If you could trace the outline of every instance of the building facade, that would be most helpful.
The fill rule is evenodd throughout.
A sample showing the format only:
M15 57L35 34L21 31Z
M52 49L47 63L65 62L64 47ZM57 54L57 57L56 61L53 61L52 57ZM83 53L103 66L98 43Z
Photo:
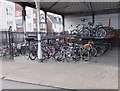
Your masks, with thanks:
M22 8L23 10L22 6L21 6L18 4L13 3L8 1L4 1L0 2L0 8L1 6L0 13L0 21L3 21L1 22L0 23L0 29L1 29L0 31L7 31L9 28L9 26L12 26L12 29L13 31L24 32L23 26L22 13ZM62 17L59 15L48 13L46 14L48 14L47 17L47 21L45 21L45 14L41 9L40 12L40 29L42 33L51 32L51 31L58 32L62 32L63 29L62 24ZM26 8L26 32L37 32L37 10L30 7L26 7L25 10Z
M50 32L55 32L59 33L63 31L62 19L63 18L59 15L48 13L47 16L47 29L48 27L47 31Z
M15 31L16 31L16 27L15 16L15 4L11 2L5 1L1 1L0 4L1 9L0 10L0 19L1 23L0 21L0 27L1 31L8 31L10 25L11 27L12 25L12 30Z

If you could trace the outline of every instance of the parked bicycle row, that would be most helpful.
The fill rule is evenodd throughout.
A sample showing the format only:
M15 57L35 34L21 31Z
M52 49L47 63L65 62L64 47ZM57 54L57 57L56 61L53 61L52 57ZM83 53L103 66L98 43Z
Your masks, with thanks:
M107 35L113 33L113 28L101 25L103 24L99 22L99 23L95 25L96 24L92 24L90 21L88 24L81 24L83 25L79 24L75 27L77 28L73 28L72 24L70 28L69 27L70 33L70 34L74 35L78 35L84 38L85 36L85 38L88 37L88 38L91 37L105 38Z
M6 59L10 59L12 57L16 57L22 55L26 55L26 54L28 51L28 45L26 45L23 43L18 44L12 43L12 47L9 45L4 45L1 47L0 48L0 56L6 58Z
M58 62L62 62L66 61L68 62L75 61L73 62L84 61L89 61L93 58L91 57L95 57L100 56L106 52L106 51L111 50L111 44L106 41L94 41L90 40L86 42L88 43L77 43L77 42L75 43L68 41L64 39L60 39L60 40L54 42L54 44L47 44L46 40L42 42L42 57L43 61L45 61L51 58L55 58L53 59ZM31 60L35 60L37 57L37 53L38 49L37 44L34 43L30 49L29 53L29 57ZM83 41L82 39L81 41Z
M97 41L90 40L86 40L88 41L82 40L80 38L79 42L74 42L70 40L61 38L62 39L59 39L49 40L49 42L48 44L48 40L44 40L40 42L42 42L42 54L43 60L47 60L48 59L53 58L57 61L63 61L63 62L65 61L70 62L68 61L73 60L75 62L82 60L85 61L90 61L92 57L96 57L100 56L106 52L107 51L112 49L111 43L107 42L109 41L103 40L95 40ZM28 56L31 60L35 60L37 57L38 46L37 45L37 41L34 41L29 44L29 43L25 45L24 43L17 44L13 43L13 48L11 49L9 45L5 46L4 46L1 48L0 49L1 54L0 56L1 56L8 59L12 56L16 57L17 56L24 55L24 56L28 55Z

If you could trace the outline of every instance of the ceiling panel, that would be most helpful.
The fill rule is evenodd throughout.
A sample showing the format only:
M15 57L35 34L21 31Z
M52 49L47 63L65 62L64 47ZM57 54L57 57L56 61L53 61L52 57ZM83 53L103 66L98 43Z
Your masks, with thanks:
M89 2L93 0L80 0L82 2L78 2L79 0L71 0L71 2L68 2L68 0L53 0L56 2L48 2L50 0L46 0L47 1L46 2L42 2L45 1L45 0L41 0L40 4L42 9L44 9L44 11L56 13L64 15L64 14L68 14L75 13L73 14L77 13L81 13L92 12L92 13L97 11L98 12L100 11L102 13L107 12L111 12L111 13L115 12L113 10L118 8L119 3L117 2ZM33 7L35 7L35 3L34 2L30 2L30 0L26 0L29 2L23 2L28 4L25 4L25 5ZM8 0L13 2L15 1L13 0ZM18 2L20 3L24 4L22 2ZM23 1L25 0L20 0ZM62 1L64 2L61 2ZM73 2L74 1L76 2ZM107 11L108 10L110 11ZM105 12L102 12L103 11Z
M92 3L93 10L103 10L107 9L118 8L118 3L116 2L103 2L105 3L101 2L94 2L96 3Z

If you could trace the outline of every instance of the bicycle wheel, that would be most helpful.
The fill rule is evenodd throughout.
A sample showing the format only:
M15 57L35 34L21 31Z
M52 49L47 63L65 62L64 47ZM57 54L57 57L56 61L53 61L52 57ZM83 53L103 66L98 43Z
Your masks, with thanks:
M112 50L112 46L111 43L106 44L108 45L108 50Z
M3 49L3 57L6 59L10 59L11 57L10 50L6 49Z
M104 52L105 50L103 46L97 45L95 47L97 51L97 56L96 54L97 57L101 56Z
M72 59L75 63L76 62L80 61L81 58L81 54L79 49L74 49L76 50L72 50L74 51L72 55Z
M86 61L90 61L91 57L92 58L91 54L88 50L84 50L82 53L82 60Z
M72 57L72 59L75 63L79 61L80 61L81 57L80 55L76 54L75 53Z
M112 50L112 47L110 43L103 43L103 45L104 45L106 49L105 52L109 50Z
M32 51L29 52L29 57L31 60L35 60L37 56L37 51L32 50Z
M14 49L14 56L16 57L20 55L20 54L17 49Z
M73 29L71 32L72 35L76 35L78 33L77 29Z
M96 32L96 37L105 38L107 34L106 30L104 29L106 28L100 27L99 27Z
M59 51L57 51L54 56L55 61L58 62L62 62L64 58L63 57L63 52Z
M90 30L86 28L85 28L83 29L82 29L80 33L81 35L81 37L87 38L85 37L90 37Z
M3 57L6 59L10 59L11 57L10 53L6 53L2 55L4 56Z
M48 54L44 52L42 54L42 59L43 61L47 61L48 59Z
M95 57L97 55L97 51L96 48L91 48L90 51L92 57Z
M70 62L72 59L71 55L72 57L71 52L67 51L69 52L65 51L67 52L64 52L65 58L64 56L63 63L65 61Z
M1 47L0 49L0 57L4 56L3 55L3 51Z

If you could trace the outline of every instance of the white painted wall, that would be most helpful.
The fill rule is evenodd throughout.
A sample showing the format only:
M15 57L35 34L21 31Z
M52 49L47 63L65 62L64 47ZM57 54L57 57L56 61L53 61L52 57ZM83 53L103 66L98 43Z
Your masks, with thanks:
M81 17L69 16L65 16L65 29L66 31L69 30L69 29L72 24L73 27L71 29L76 27L76 25L81 24L85 24L91 21L92 19L92 17L91 16ZM84 22L80 20L82 19L80 18L85 18L86 20Z
M7 1L3 1L1 2L0 3L1 10L0 13L0 19L1 17L0 21L2 21L0 25L0 29L8 29L10 25L11 27L12 25L12 30L15 31L16 30L15 17L15 4L11 2ZM6 9L7 8L11 9L12 15L8 15ZM13 22L10 24L6 23L8 22Z
M2 9L0 9L0 21L3 21L2 20L2 15L1 12L2 14ZM0 29L1 29L2 23L3 22L0 22ZM0 7L2 7L2 3L0 1ZM1 31L2 30L0 30L0 31Z
M81 24L86 24L91 21L92 21L92 16L78 17L80 16L65 16L65 28L66 32L67 30L71 30L69 29L71 25L73 25L73 29L76 25ZM116 29L118 29L118 14L108 14L104 15L96 15L95 18L95 24L99 22L101 22L104 26L108 26L109 22L109 17L111 20L111 26L115 28ZM85 22L81 21L81 18L85 18L87 20Z
M63 31L63 25L62 24L58 24L52 23L52 28L55 32L59 33ZM51 15L57 18L57 19L60 18L61 18L61 21L62 19L62 16L60 15L48 12L46 13L49 15ZM48 18L50 17L46 17ZM50 20L51 19L49 19L49 20ZM51 22L52 22L52 21L51 20ZM62 22L63 22L64 21L62 21Z
M63 27L62 24L52 24L52 28L55 32L59 33L63 31Z
M114 29L118 29L118 14L108 14L104 15L99 15L95 16L95 23L100 22L104 25L107 26L108 26L109 22L109 17L111 20L111 27L116 28Z

